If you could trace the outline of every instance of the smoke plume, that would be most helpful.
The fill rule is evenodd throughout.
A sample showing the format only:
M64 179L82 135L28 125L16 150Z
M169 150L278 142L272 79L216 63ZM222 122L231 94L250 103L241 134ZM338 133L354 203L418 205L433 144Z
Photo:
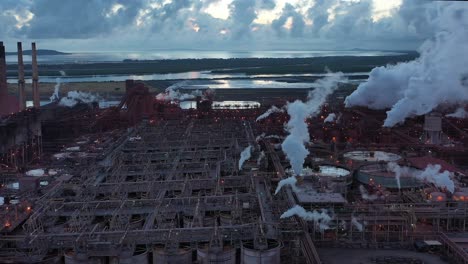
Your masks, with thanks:
M468 74L468 44L468 12L466 6L453 4L447 7L440 12L436 20L437 32L432 39L427 40L420 48L420 57L413 61L375 68L371 71L368 81L358 86L357 90L345 99L346 107L359 106L366 106L373 109L381 109L392 108L387 113L387 117L384 123L384 127L391 127L398 123L403 122L406 118L417 115L424 115L441 105L453 105L468 102L468 86L464 80Z
M257 122L266 118L270 116L271 114L276 113L283 113L284 111L284 110L277 107L273 105L273 106L264 113L262 115L258 116L256 120Z
M252 146L250 145L244 149L241 153L241 155L239 161L239 165L238 163L239 170L241 170L244 163L246 161L249 159L250 159L251 155Z
M435 165L429 164L424 171L420 172L415 175L417 179L424 181L427 181L434 184L435 185L442 188L445 188L452 193L454 193L455 189L455 187L454 183L450 177L450 172L448 171L440 172L441 168L441 165L437 164Z
M308 102L304 102L297 100L292 103L288 103L287 109L290 119L286 126L286 130L290 133L288 135L282 144L282 148L286 155L296 175L301 173L305 159L309 153L304 144L310 140L306 119L317 114L329 95L335 90L340 82L346 81L343 73L339 72L330 75L315 82L316 88L308 94Z
M54 87L54 92L50 98L51 103L52 102L59 101L60 97L59 96L59 92L61 84L61 79L62 78L58 77L56 79L56 85ZM62 76L66 76L66 73L64 71L60 70L59 72L61 75Z
M319 212L315 210L311 212L310 211L306 211L304 208L299 205L295 205L295 206L291 208L285 212L280 216L281 219L291 217L295 215L296 215L307 221L313 221L320 230L323 231L329 228L329 223L331 222L332 218L327 212L324 208Z
M464 118L468 118L468 112L462 107L459 108L453 113L445 115L448 117L464 119Z
M371 201L377 200L379 198L378 195L374 194L370 195L366 189L363 185L360 185L359 188L361 195L362 199L366 200Z
M260 166L262 161L266 156L264 151L261 151L261 152L257 160L257 165Z
M330 122L334 122L336 118L336 114L335 113L331 113L324 119L324 123Z
M392 162L388 164L389 170L395 172L396 178L398 178L397 182L399 185L399 178L402 175L413 177L419 180L424 181L431 183L440 188L445 188L452 193L454 193L455 185L453 181L450 177L450 171L445 171L441 172L441 165L437 164L436 165L428 164L424 171L417 170L406 167L399 166L398 164Z
M395 178L397 183L398 189L401 189L401 184L400 179L402 174L409 174L409 169L406 167L402 167L397 164L398 163L393 162L389 162L387 165L388 170L389 170L395 173Z
M364 229L364 225L360 223L358 219L356 217L352 216L351 223L359 232L362 232Z
M298 192L301 190L296 186L297 180L295 176L292 176L284 179L283 179L279 182L277 187L275 191L275 195L280 191L282 187L287 185L291 186L291 187L294 192Z
M197 96L202 96L202 92L200 90L196 90L190 93L190 94L178 92L180 91L176 90L186 83L188 82L186 81L182 81L170 86L166 88L165 92L161 93L159 93L156 97L157 100L168 101L181 101L193 99Z
M94 102L98 102L98 98L95 96L89 93L78 91L69 91L66 97L62 97L59 103L60 106L72 107L79 103L84 103L89 104Z

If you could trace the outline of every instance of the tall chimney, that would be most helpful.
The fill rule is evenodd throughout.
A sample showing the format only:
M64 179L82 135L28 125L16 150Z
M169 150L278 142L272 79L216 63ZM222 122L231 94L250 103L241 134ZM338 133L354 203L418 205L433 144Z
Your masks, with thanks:
M18 87L19 111L25 110L26 106L25 90L24 69L23 56L22 43L18 41L17 45L18 61Z
M38 73L37 58L36 43L33 42L32 45L32 80L33 100L33 105L35 108L39 108L40 106L39 88L38 85L38 77L39 79Z
M3 100L7 100L8 91L7 82L7 75L6 60L5 47L3 46L3 42L0 42L0 101Z

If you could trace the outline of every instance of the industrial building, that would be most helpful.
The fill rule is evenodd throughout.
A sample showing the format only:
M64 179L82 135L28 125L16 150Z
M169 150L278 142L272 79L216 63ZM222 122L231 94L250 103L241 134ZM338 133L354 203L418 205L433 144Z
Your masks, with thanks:
M128 80L125 95L118 106L101 109L95 104L79 102L70 108L55 102L40 107L39 92L40 87L35 43L33 46L32 75L33 107L26 108L24 73L21 46L18 42L18 95L8 94L4 45L0 48L0 263L290 263L326 263L319 254L322 248L417 250L424 240L427 245L441 248L440 254L450 263L468 263L468 178L467 174L468 120L448 118L436 113L409 120L404 124L390 129L381 127L385 112L361 108L344 109L336 94L328 98L333 102L322 107L319 116L308 119L310 141L302 175L294 176L291 167L280 146L286 134L284 124L289 118L287 113L277 112L260 121L255 121L271 105L213 104L217 93L207 90L195 99L194 108L182 109L179 102L157 99L144 84ZM339 122L323 123L324 118L331 112L340 114ZM278 188L278 183L289 177L295 177L295 185ZM407 259L389 259L377 263L409 263ZM283 215L292 208L302 208L304 214ZM440 187L439 180L443 177L451 181L453 186ZM436 166L431 175L424 173L428 166ZM317 215L326 216L326 221L316 219Z

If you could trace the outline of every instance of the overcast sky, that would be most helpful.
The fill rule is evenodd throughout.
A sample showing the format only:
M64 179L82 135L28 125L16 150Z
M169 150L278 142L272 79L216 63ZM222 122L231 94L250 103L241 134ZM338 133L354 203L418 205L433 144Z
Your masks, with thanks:
M432 36L433 22L447 3L422 0L0 0L0 35L10 51L14 50L16 41L37 41L39 47L64 51L122 51L164 49L264 50L279 49L288 50L347 49L359 48L368 49L415 49L426 39Z

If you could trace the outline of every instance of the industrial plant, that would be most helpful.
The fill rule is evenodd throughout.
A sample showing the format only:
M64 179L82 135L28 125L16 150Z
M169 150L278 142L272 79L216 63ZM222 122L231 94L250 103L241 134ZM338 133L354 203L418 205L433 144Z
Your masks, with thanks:
M345 107L344 100L350 92L336 80L317 82L317 89L305 89L301 98L292 98L284 88L284 99L275 97L252 103L218 101L216 89L205 88L195 91L169 89L159 94L152 94L146 83L127 79L124 95L118 104L104 107L91 96L80 92L45 103L40 100L40 80L36 46L32 44L32 64L24 66L22 44L18 42L18 90L8 92L5 48L2 42L0 52L0 263L201 263L269 263L329 263L321 255L323 249L412 251L415 256L403 257L390 253L368 263L423 263L418 254L432 254L445 263L468 263L468 120L446 116L442 108L425 115L413 117L393 127L382 127L386 114L384 110L374 110L364 107ZM32 83L25 83L25 74L31 77ZM26 98L31 90L32 98Z

